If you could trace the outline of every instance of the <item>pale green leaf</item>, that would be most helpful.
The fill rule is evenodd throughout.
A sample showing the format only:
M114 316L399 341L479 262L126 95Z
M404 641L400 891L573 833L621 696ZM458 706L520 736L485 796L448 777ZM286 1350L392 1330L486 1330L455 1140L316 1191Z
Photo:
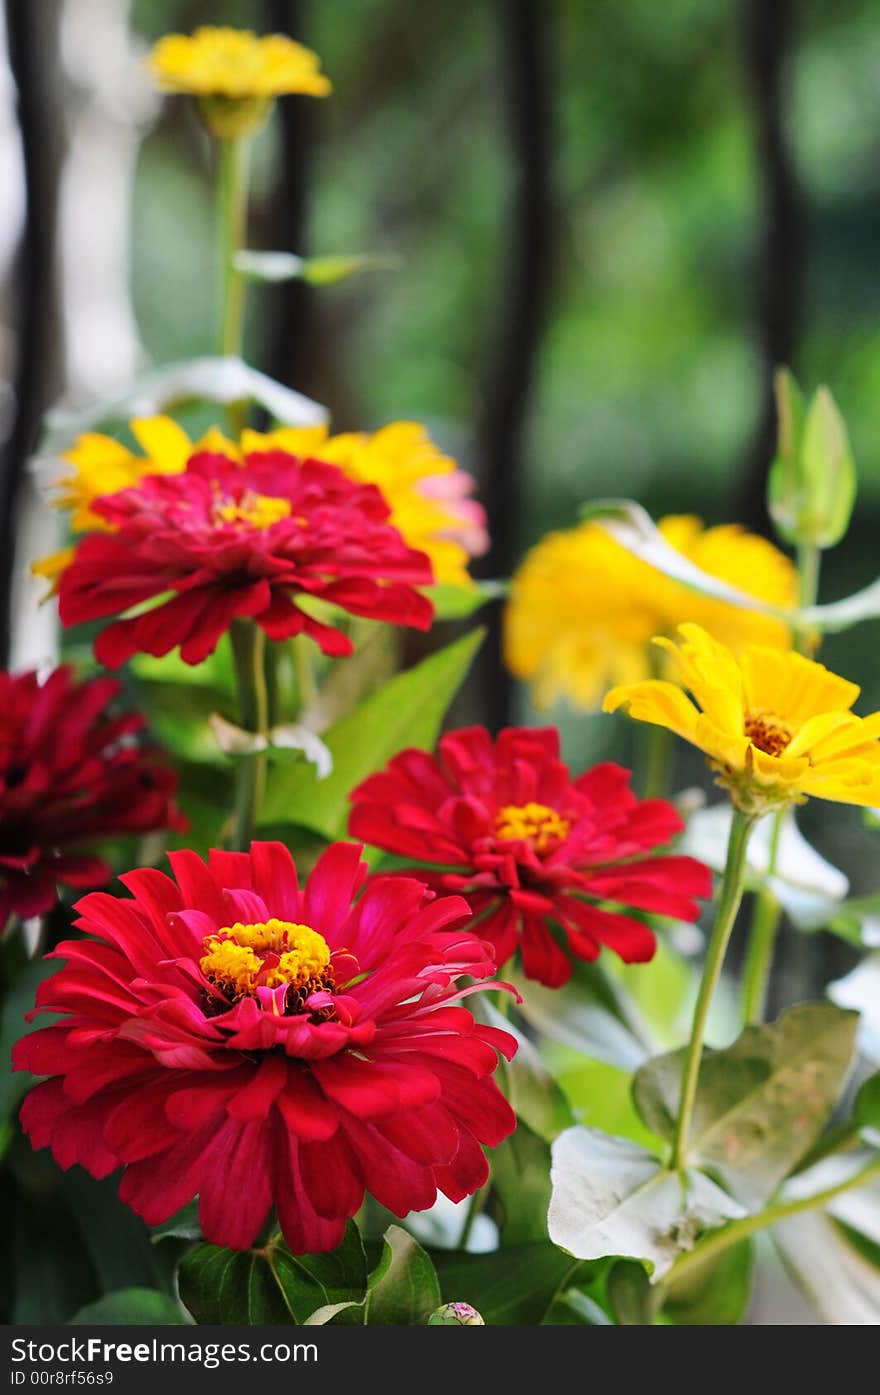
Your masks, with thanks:
M651 1267L652 1283L663 1277L681 1252L691 1249L700 1234L744 1215L742 1207L699 1171L670 1172L651 1153L632 1142L580 1126L562 1133L553 1145L552 1194L548 1217L550 1239L578 1258L587 1260L613 1256L636 1259Z
M688 1163L713 1170L727 1190L751 1210L764 1204L818 1137L842 1089L853 1060L857 1016L826 1003L807 1003L793 1007L771 1026L748 1026L730 1048L703 1054L687 1151ZM655 1134L670 1141L674 1136L685 1051L679 1051L652 1059L637 1072L633 1086L635 1102L645 1123Z

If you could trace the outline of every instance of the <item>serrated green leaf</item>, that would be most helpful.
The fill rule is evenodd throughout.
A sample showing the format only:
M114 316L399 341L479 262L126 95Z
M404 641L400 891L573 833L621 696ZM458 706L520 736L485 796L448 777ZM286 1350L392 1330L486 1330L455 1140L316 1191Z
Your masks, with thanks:
M532 1325L540 1323L551 1308L557 1295L582 1267L552 1244L546 1242L508 1247L494 1253L476 1254L448 1251L432 1251L440 1283L443 1302L465 1301L478 1309L487 1325Z
M129 1288L108 1294L82 1308L69 1319L71 1325L160 1325L185 1323L179 1306L173 1299L157 1291L144 1288Z
M349 1221L342 1244L330 1253L294 1257L284 1243L278 1240L262 1249L237 1252L209 1244L200 1245L182 1259L178 1279L180 1298L198 1324L302 1324L318 1308L327 1305L362 1301L367 1285L366 1257L356 1223Z
M714 1171L728 1191L751 1210L763 1205L819 1136L852 1066L858 1016L826 1003L796 1005L770 1026L748 1026L730 1048L705 1053L700 1071L687 1154L689 1163ZM633 1083L634 1098L640 1114L651 1131L670 1141L674 1136L685 1051L655 1058L638 1070Z
M320 781L312 767L300 765L275 768L270 774L268 791L261 813L261 824L295 823L307 827L331 840L343 836L347 830L350 790L405 747L432 748L447 709L463 681L486 632L478 629L395 677L322 736L334 762L331 775Z
M432 1259L410 1234L397 1225L391 1225L385 1233L382 1259L370 1278L366 1306L366 1324L371 1325L423 1325L441 1302L440 1285Z
M613 1256L636 1259L651 1267L652 1283L662 1278L680 1253L691 1248L700 1234L744 1215L743 1209L703 1174L694 1170L671 1173L651 1153L630 1141L581 1126L563 1132L552 1146L552 1193L548 1217L550 1239L579 1259L592 1260Z

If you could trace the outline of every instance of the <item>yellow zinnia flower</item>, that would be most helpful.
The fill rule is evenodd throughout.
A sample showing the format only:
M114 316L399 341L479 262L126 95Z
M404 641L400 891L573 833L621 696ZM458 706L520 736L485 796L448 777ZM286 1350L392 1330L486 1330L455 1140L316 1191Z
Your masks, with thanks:
M473 584L466 570L469 556L478 554L485 545L482 508L468 496L473 482L450 458L442 455L421 426L410 422L393 423L372 434L329 435L326 427L282 428L265 434L245 429L236 444L214 428L195 443L173 419L161 416L132 420L130 427L143 454L138 454L107 435L87 433L63 456L75 469L60 481L54 505L70 510L73 532L107 529L110 525L90 508L95 499L135 485L144 475L182 472L193 453L211 451L240 462L246 454L275 449L336 464L350 479L377 486L391 509L391 521L410 546L428 554L437 582L470 588ZM54 580L70 559L66 550L35 564L33 571Z
M192 35L170 34L157 41L148 61L158 86L166 92L190 94L199 100L200 111L213 134L221 138L232 138L246 133L262 121L275 97L289 93L324 97L331 91L331 83L320 71L320 61L313 52L280 33L261 37L247 31L210 26L197 29Z
M704 752L721 785L728 789L735 805L748 814L758 814L805 801L808 796L872 807L880 803L880 711L862 719L849 711L861 689L799 654L748 645L739 659L695 623L679 625L679 644L661 636L656 640L677 667L678 683L656 680L615 687L607 694L602 708L610 713L622 707L635 719L667 728Z
M515 575L504 619L505 659L514 676L531 681L535 706L546 707L563 697L579 710L595 710L609 684L634 682L651 677L656 671L649 644L656 633L671 633L683 620L696 620L738 653L750 642L787 650L792 643L788 626L779 619L699 595L631 554L596 522L586 522L573 529L551 533L532 549ZM698 517L669 515L657 524L667 541L703 571L781 609L796 608L797 574L792 562L769 542L733 524L704 529Z

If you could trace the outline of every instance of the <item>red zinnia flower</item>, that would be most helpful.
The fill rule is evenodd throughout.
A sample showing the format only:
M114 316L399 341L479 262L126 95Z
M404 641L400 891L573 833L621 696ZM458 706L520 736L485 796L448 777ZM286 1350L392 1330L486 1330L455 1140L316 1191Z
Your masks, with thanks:
M480 1024L455 1001L477 989L455 986L458 976L486 979L495 970L488 947L461 926L469 911L461 897L435 898L420 881L399 877L373 878L354 905L367 871L355 844L332 844L300 891L291 854L279 843L254 843L249 853L212 852L207 866L193 851L171 853L176 882L156 870L133 871L122 878L134 900L95 893L80 901L78 926L95 937L58 946L66 965L40 987L37 1010L65 1014L63 1020L26 1037L15 1047L14 1066L54 1077L36 1087L23 1106L21 1120L35 1147L48 1145L63 1168L77 1162L98 1177L125 1165L119 1195L150 1224L162 1222L198 1193L203 1232L214 1243L244 1249L256 1238L274 1202L285 1239L296 1253L334 1249L367 1190L398 1216L433 1205L438 1189L458 1201L484 1183L489 1172L481 1144L497 1144L514 1129L515 1115L491 1078L499 1050L512 1055L510 1035Z
M113 873L104 859L71 851L90 839L183 825L173 800L177 777L157 756L156 750L136 745L132 735L144 726L144 718L134 712L112 717L106 709L121 685L107 677L78 682L70 669L61 666L42 683L35 672L0 673L0 932L13 912L24 918L48 912L55 901L58 881L77 887L101 886Z
M485 729L474 726L442 737L437 758L413 749L395 756L385 771L370 777L352 793L351 833L376 847L413 859L429 886L464 894L478 919L473 930L494 945L499 968L519 947L526 976L555 988L570 978L572 964L548 928L553 922L563 930L571 956L593 961L604 943L627 962L650 960L656 943L650 928L606 903L693 921L700 912L694 898L711 894L710 869L688 856L644 856L682 831L682 822L672 804L658 798L639 801L629 787L630 773L613 763L602 763L573 780L560 758L557 729L507 728L494 743ZM435 871L424 863L442 864L446 871Z
M348 638L296 602L299 596L329 603L361 616L428 629L434 612L431 603L413 588L433 581L429 559L408 547L387 520L391 511L376 486L355 484L334 466L273 451L246 456L242 465L207 451L191 457L182 473L145 476L136 487L92 501L90 508L114 529L85 536L61 576L59 591L60 617L64 626L115 615L154 599L157 605L106 627L95 643L96 658L114 668L139 651L162 656L179 644L183 660L196 665L210 654L235 617L252 617L273 640L304 632L316 640L325 653L337 656L352 652Z

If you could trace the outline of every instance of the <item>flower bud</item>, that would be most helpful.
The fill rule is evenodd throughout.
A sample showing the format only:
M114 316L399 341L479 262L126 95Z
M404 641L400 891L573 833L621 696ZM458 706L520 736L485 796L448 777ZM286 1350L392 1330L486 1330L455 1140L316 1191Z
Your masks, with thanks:
M477 1310L466 1302L449 1302L436 1309L427 1320L427 1325L485 1325L483 1318Z
M840 541L848 527L856 495L856 473L844 421L828 389L820 386L807 406L793 377L787 369L779 369L775 381L778 421L777 453L771 467L768 486L768 508L779 535L792 544L808 544L825 549Z

